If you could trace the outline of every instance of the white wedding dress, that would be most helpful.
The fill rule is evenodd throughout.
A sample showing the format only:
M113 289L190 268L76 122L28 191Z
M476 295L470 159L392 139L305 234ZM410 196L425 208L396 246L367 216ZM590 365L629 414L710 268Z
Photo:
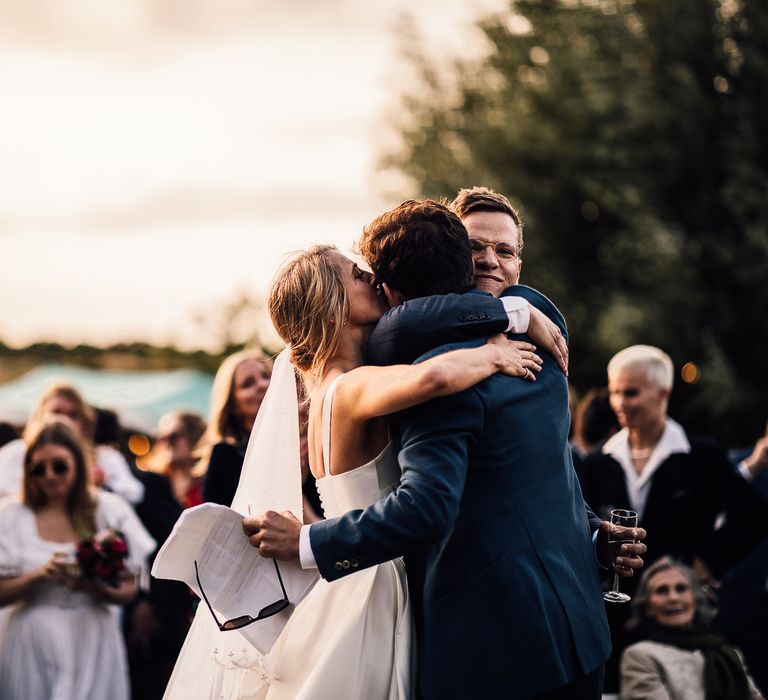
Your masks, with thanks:
M404 565L400 558L347 576L332 582L320 580L295 611L273 649L272 656L273 679L266 695L267 700L410 700L412 685L412 624ZM351 510L362 509L382 499L396 488L401 475L394 451L388 446L374 460L340 475L325 475L316 482L326 517L337 517ZM325 465L330 464L330 423L332 400L338 379L330 385L324 400L322 421L323 457Z
M219 632L210 620L210 613L201 605L164 696L165 700L187 699L234 700L411 700L414 674L412 621L403 562L398 559L348 575L334 582L320 580L293 613L270 653L263 658L238 632ZM375 503L396 488L400 475L395 455L389 446L372 461L343 474L323 476L317 483L326 517L333 517ZM280 377L290 365L285 351L275 364L270 391L261 411L280 410L287 418L279 434L262 430L274 443L281 439L292 442L284 433L294 428L285 405L277 405L286 398L277 396L278 386L290 385ZM334 381L325 398L322 418L324 463L329 464L329 431ZM241 491L263 489L243 474L233 506L239 501L248 502L249 495ZM252 461L247 453L243 470L255 473L264 467L256 456ZM297 449L296 461L284 466L299 473ZM251 444L266 437L253 434ZM274 474L274 461L265 468ZM258 421L253 433L260 431Z

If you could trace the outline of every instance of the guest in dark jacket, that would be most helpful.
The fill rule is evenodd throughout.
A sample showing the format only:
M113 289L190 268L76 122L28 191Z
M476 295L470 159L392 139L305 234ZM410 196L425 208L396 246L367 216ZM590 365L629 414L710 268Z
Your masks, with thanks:
M752 447L734 449L729 452L729 457L734 466L747 478L753 478L753 486L768 498L768 424L767 422L764 434L759 437Z
M600 518L606 518L612 508L626 508L638 512L641 526L647 530L648 563L664 555L671 555L703 572L703 565L717 577L741 559L768 534L765 515L767 503L742 475L732 468L724 451L710 441L693 436L666 414L673 380L673 365L668 355L657 348L639 345L627 348L616 355L608 365L610 400L622 429L604 444L600 453L592 455L584 461L582 484L585 499Z
M718 591L718 613L714 625L740 648L759 688L764 695L768 694L768 666L765 662L768 657L768 538L761 543L747 557L727 572ZM768 498L768 425L766 431L751 447L732 451L730 455L733 466L743 473L747 471L754 473L753 486Z
M207 430L201 442L200 461L197 471L205 474L203 485L203 497L205 501L230 505L238 485L244 456L251 430L268 387L271 374L272 362L259 349L241 351L226 358L217 371L212 390L210 416Z
M240 351L226 358L217 372L212 389L211 410L208 428L201 442L201 459L196 471L205 474L203 482L203 500L230 506L238 485L249 437L268 387L273 362L258 349ZM306 438L302 437L302 469L304 500L304 521L308 523L318 520L322 511L314 480L309 472L306 457ZM300 413L299 419L303 436L306 432L306 413Z
M729 463L725 452L710 441L694 437L666 414L673 381L673 365L668 355L656 347L637 345L625 349L612 358L608 366L610 401L622 429L605 443L600 453L589 455L583 462L580 475L584 497L599 517L606 518L612 509L623 508L638 512L640 525L647 530L648 564L668 554L693 567L702 582L711 584L741 559L768 534L767 501ZM626 621L626 606L613 606L608 609L614 650L606 671L605 691L614 693L618 684L617 669L618 656L624 647L623 628ZM622 588L632 595L634 586L631 579L622 583Z
M608 390L606 387L594 387L588 391L578 403L572 412L573 418L573 434L571 443L574 465L580 477L582 464L587 455L600 450L607 440L615 434L620 428L617 418L610 405Z
M169 480L174 497L183 509L202 504L202 477L197 471L194 449L206 430L206 424L203 418L195 413L183 411L173 411L162 416L158 423L158 430L154 448L146 461L150 471L160 474Z
M124 625L131 679L132 700L160 700L189 627L194 610L194 597L185 583L175 581L150 578L150 591L142 591L125 612ZM160 474L149 472L140 472L139 477L144 487L144 498L136 507L137 514L158 545L150 560L150 565L182 512L182 507L174 496L170 480Z

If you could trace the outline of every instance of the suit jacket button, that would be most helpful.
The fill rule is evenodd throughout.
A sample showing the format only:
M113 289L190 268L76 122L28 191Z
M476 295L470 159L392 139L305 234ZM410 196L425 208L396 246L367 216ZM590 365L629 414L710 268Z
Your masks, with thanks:
M339 561L335 562L335 569L340 570L344 567L343 566L342 562L337 562Z
M350 564L349 560L343 560L342 565L344 569L346 569L350 568Z
M357 560L356 559L352 559L350 563L352 568L357 568L359 564Z

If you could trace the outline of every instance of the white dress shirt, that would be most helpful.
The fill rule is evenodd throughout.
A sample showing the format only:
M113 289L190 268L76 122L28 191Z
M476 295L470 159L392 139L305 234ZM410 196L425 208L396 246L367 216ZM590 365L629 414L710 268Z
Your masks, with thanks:
M528 328L530 320L530 306L527 300L521 297L515 296L507 296L499 298L509 319L509 324L505 332L518 333L525 333Z
M629 429L625 428L610 438L603 446L602 452L611 456L619 463L625 474L627 493L631 507L638 515L641 521L650 490L652 477L655 472L667 458L673 454L682 453L686 454L692 451L684 430L678 423L671 418L667 418L661 438L654 448L646 464L639 474L636 469L630 455L629 434Z

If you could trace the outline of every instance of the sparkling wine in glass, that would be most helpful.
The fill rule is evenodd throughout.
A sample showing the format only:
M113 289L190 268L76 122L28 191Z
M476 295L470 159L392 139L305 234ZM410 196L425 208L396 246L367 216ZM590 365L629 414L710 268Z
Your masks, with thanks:
M60 604L60 608L65 609L73 609L71 583L80 575L81 571L74 552L62 551L58 551L54 553L54 557L57 563L61 564L65 574L71 578L71 581L61 586L64 592L64 595Z
M626 544L630 544L634 543L633 531L638 527L638 516L636 512L630 510L620 509L613 509L610 514L610 518L609 543ZM612 590L608 591L603 594L604 599L608 602L617 603L625 603L631 600L629 595L619 591L619 578L618 573L614 573L614 577Z

